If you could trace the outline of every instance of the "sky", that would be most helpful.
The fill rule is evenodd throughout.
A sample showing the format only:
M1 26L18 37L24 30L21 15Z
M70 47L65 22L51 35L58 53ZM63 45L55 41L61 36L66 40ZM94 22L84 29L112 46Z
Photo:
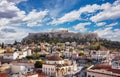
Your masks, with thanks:
M105 38L109 40L118 41L120 41L120 0L0 0L0 42L8 43L12 43L16 40L17 41L21 41L22 38L26 37L29 33L44 32L49 32L52 30L68 30L72 32L89 33L98 33L98 34L101 38Z

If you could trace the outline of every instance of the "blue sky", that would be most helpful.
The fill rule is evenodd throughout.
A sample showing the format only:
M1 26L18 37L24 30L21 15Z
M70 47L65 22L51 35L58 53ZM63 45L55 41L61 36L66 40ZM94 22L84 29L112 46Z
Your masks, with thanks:
M49 32L52 30L62 30L64 29L73 32L90 33L88 32L98 33L98 34L100 37L109 39L115 41L120 41L120 25L119 27L120 21L120 0L0 0L0 42L4 42L9 43L13 42L15 40L19 41L30 33L35 32Z

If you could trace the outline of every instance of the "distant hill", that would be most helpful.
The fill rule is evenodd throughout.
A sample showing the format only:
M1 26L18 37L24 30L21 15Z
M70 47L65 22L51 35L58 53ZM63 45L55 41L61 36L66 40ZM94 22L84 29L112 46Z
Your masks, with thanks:
M62 42L60 43L69 42L77 42L77 44L82 44L86 45L88 43L92 44L91 45L97 42L97 44L98 42L100 46L101 45L109 49L120 49L120 42L114 41L112 41L105 39L99 37L98 34L94 33L85 33L87 34L77 33L69 32L65 30L62 30L58 31L47 32L37 33L28 33L30 34L21 41L24 43L25 43L29 44L33 42L37 43L42 42L55 43Z
M95 41L99 40L99 38L97 34L95 33L82 34L80 33L75 33L62 30L60 31L47 32L39 33L29 33L29 35L22 40L24 41L33 40L37 40L42 42L43 41L49 42L52 41L54 42L55 41L51 39L58 39L58 42L69 42L67 41L72 42L76 41L77 42L84 39L84 41Z

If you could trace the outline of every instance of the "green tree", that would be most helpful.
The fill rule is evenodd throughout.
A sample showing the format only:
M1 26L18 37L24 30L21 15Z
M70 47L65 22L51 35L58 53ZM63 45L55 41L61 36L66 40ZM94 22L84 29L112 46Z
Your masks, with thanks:
M45 62L42 60L38 61L36 61L34 65L36 69L37 68L42 68L42 64Z
M41 51L41 48L37 48L34 50L36 53Z
M63 55L59 56L64 59L66 57Z
M17 45L17 41L15 40L13 44L13 45Z
M80 52L79 55L80 56L86 55L83 53L85 52Z
M2 43L1 48L4 48L4 43Z

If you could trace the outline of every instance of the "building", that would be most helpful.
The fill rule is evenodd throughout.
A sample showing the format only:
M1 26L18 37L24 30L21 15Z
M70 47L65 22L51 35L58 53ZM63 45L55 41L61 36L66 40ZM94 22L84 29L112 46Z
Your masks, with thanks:
M1 49L0 47L0 54L5 52L6 50L5 49Z
M72 71L76 69L76 63L72 62L68 60L63 60L61 57L57 56L55 56L55 55L50 57L46 60L45 64L43 64L42 68L42 72L47 75L49 76L53 76L57 77L67 75L65 74L70 74Z
M14 60L18 58L19 54L16 52L6 52L8 53L4 53L3 58L4 59Z
M23 51L18 51L20 52L16 52L19 54L18 59L22 59L22 58L27 56L27 51L21 52Z
M120 56L116 56L111 62L112 68L116 69L120 69Z
M51 55L60 56L62 55L62 53L58 51L55 51L51 53L53 54Z
M0 67L0 72L4 72L9 73L10 71L10 65L6 63L4 65L3 63Z
M76 51L72 50L68 50L64 52L63 51L63 55L67 58L77 58L78 57L78 53Z
M28 49L23 51L18 51L17 53L19 54L18 59L22 59L24 57L32 55L31 51L32 50Z
M85 77L120 77L120 69L116 69L111 67L113 66L109 65L97 64L99 65L92 66L87 69L87 76Z
M109 57L109 51L104 51L98 50L100 51L92 51L91 54L91 58L98 61L100 60L104 60Z
M11 71L13 74L16 73L23 73L23 74L27 73L32 72L34 67L34 63L26 62L12 62L11 65Z

